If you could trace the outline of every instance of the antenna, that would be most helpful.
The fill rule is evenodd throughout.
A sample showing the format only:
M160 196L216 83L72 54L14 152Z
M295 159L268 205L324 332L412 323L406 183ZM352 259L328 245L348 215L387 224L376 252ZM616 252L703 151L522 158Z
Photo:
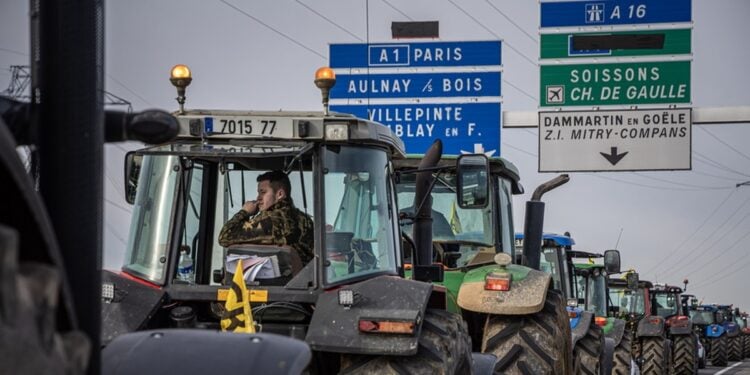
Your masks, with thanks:
M623 228L621 226L620 234L619 232L618 238L615 245L614 249L618 250L617 249L623 232Z

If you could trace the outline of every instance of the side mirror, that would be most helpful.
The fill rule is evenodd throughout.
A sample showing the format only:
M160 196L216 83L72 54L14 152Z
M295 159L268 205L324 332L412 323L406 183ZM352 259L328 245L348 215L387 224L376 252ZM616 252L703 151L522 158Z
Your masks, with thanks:
M484 208L488 205L489 197L489 163L487 157L482 154L466 154L458 157L457 162L457 198L459 207L464 208Z
M130 204L134 204L135 200L138 183L139 175L143 159L143 155L138 155L131 151L126 154L124 168L125 200Z
M627 274L626 278L627 282L627 288L631 290L637 290L638 288L639 281L639 277L638 273L632 272Z
M604 263L605 269L608 274L614 274L620 272L620 254L618 250L606 250L604 253Z

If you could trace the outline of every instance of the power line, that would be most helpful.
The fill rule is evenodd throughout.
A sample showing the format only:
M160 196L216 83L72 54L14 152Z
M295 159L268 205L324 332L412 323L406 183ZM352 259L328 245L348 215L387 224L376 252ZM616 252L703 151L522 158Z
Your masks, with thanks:
M503 82L509 85L517 90L526 96L530 98L536 103L538 102L538 99L534 96L530 94L514 84L513 84L505 79L502 79Z
M109 78L119 85L142 101L144 103L150 106L154 107L154 105L140 95L123 83L108 73L107 76Z
M692 171L691 169L691 173L702 175L724 180L736 182L737 180L736 178L732 178L716 175L705 172L695 170L694 168Z
M688 272L685 274L691 274L697 271L701 268L712 264L718 259L727 254L732 249L741 241L747 237L750 236L750 232L748 232L743 236L741 237L717 256L711 257L712 258L699 266L699 267ZM737 221L733 227L724 234L724 239L727 234L733 230L749 217L750 217L750 213L747 213L742 219ZM721 237L710 246L707 248L713 248L714 246L722 237ZM686 268L689 263L682 266L682 268ZM693 257L693 261L698 259L698 257L694 258ZM674 274L674 271L670 273ZM734 264L735 262L730 263Z
M711 163L708 164L715 166L717 168L732 172L746 177L750 177L750 175L735 170L731 168L727 167L716 161L694 150L693 149L693 153L699 157L704 159Z
M302 48L303 48L325 60L326 60L326 57L318 52L308 47L282 32L271 26L267 24L258 18L253 16L234 5L224 0L218 0L222 3L228 6L238 12L255 21L270 30L297 45Z
M109 223L105 221L105 224L106 226L115 237L117 239L122 243L127 246L127 241L124 240L115 230Z
M18 55L26 57L30 56L28 54L10 49L0 47L0 51L2 51Z
M360 41L363 41L363 39L341 26L324 15L317 11L313 8L305 4L299 0L295 0L296 2L327 22L355 38Z
M722 275L712 280L706 281L694 288L697 289L704 288L714 284L719 281L723 280L736 273L740 271L746 271L746 267L750 266L750 261L740 264L740 267L730 272L726 272Z
M473 16L454 2L453 0L446 0L453 5L468 17L498 39L503 39L490 29L480 22ZM506 41L504 41L503 44L518 54L522 57L527 61L536 67L537 66L537 62L533 60L514 47Z
M386 0L380 0L384 3L411 21L413 21L413 19L396 7Z
M707 223L719 210L730 198L736 191L736 189L732 189L728 195L721 202L707 218L695 229L691 233L683 242L678 245L660 261L655 263L646 273L650 273L656 269L673 255L705 226Z
M689 184L671 181L672 180L662 179L657 177L645 175L637 172L633 172L633 174L643 178L645 178L657 181L668 183L679 186L687 187L704 189L709 190L724 190L728 187L720 187L722 186L715 187L696 185Z
M534 37L522 28L514 21L498 8L488 0L485 0L490 6L502 16L509 22L533 41L533 42L538 43L538 42L535 37Z
M717 141L726 146L733 151L738 154L749 160L750 160L750 156L749 156L738 150L729 144L719 138L708 130L703 127L698 127Z
M682 264L680 267L685 267L694 264L700 257L695 257L691 259L691 256L698 250L700 250L707 241L711 238L733 218L737 213L743 207L750 201L750 197L748 197L743 203L742 205L738 206L732 214L730 214L724 222L717 226L715 230L712 232L691 251L683 257L676 262L672 264L668 265L671 269L665 271L665 275L674 274L677 266L681 264L685 259L690 259L687 263ZM738 225L740 221L736 223L736 225L723 234L725 236ZM710 247L712 247L723 237L719 235L719 239L713 243Z

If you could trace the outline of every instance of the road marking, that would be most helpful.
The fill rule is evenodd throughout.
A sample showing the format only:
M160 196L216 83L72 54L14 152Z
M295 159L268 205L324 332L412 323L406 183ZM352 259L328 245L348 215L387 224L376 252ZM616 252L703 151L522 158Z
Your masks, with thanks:
M739 365L743 364L743 362L739 362L727 368L716 373L715 374L715 375L719 375L724 373L730 370L735 367L739 366Z

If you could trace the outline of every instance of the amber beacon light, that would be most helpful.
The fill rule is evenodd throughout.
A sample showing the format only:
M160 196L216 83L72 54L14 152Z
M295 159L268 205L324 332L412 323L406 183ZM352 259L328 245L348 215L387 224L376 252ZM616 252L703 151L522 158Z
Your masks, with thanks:
M321 90L322 98L322 102L324 106L324 114L327 115L329 114L329 102L330 90L335 84L336 80L335 73L331 68L327 67L321 67L316 71L315 75L315 79L314 84Z
M170 75L170 82L177 88L177 92L178 96L176 99L180 107L180 113L184 113L185 94L186 88L191 83L192 79L191 72L188 66L179 64L172 67Z

